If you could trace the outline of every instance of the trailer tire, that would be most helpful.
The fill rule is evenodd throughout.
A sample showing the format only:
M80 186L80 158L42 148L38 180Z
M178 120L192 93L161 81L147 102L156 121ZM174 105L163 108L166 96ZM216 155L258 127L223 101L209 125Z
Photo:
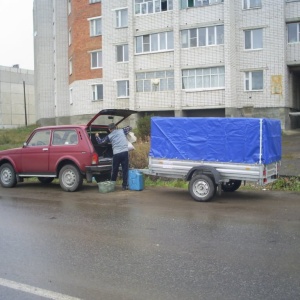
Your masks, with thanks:
M221 187L224 192L233 192L237 190L241 185L242 180L229 180L229 182L222 183L222 187Z
M208 176L201 174L192 177L189 183L189 192L193 199L198 202L206 202L212 199L214 196L216 192L216 187L211 178Z

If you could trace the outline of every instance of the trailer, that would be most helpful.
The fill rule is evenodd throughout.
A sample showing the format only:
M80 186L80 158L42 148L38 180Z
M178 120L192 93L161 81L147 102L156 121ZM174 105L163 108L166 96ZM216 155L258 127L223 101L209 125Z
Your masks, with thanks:
M243 181L255 182L262 186L275 181L278 177L281 160L281 125L279 120L259 118L229 118L157 117L151 117L151 143L149 155L149 168L141 170L144 174L176 179L183 179L189 181L189 193L195 201L203 202L211 200L217 192L232 192L238 189Z

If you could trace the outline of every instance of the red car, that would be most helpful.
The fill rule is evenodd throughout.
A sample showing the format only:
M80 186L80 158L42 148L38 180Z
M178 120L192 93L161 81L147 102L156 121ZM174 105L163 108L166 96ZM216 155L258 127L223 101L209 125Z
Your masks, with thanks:
M110 144L98 145L95 139L95 133L98 133L101 138L108 134L108 124L113 122L117 125L136 112L132 110L110 109L101 110L87 125L64 125L40 127L34 130L21 148L12 149L0 151L0 183L2 187L12 188L19 182L23 182L23 178L37 177L40 182L46 184L51 183L55 178L59 178L60 185L63 190L70 192L77 191L82 185L84 178L88 182L92 182L93 176L97 182L109 180L112 166L112 148Z

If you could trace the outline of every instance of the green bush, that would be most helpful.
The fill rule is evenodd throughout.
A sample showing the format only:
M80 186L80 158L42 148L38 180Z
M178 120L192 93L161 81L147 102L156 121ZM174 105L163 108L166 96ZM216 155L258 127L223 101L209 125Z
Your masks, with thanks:
M296 191L300 191L300 182L299 177L279 177L278 180L277 180L271 184L271 189L273 190L277 190Z
M136 128L137 133L137 137L139 138L143 141L149 141L149 139L151 131L151 117L154 115L150 115L146 114L145 116L138 119L137 124L137 130Z

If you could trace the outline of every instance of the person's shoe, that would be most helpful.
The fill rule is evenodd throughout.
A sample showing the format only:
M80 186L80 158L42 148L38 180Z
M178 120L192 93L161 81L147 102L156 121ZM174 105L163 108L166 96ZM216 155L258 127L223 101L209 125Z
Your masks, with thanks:
M125 191L123 190L128 190L128 189L127 185L125 188L123 185L122 190Z

